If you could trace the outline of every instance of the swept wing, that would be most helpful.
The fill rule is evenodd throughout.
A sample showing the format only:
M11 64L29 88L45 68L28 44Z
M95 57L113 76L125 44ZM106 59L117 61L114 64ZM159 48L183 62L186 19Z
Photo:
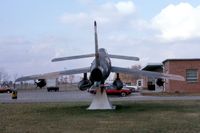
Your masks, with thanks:
M174 80L185 81L184 77L178 75L170 74L161 73L155 72L146 71L134 69L124 68L118 67L114 67L114 65L111 69L111 72L122 73L134 75L140 76L144 76L156 78L161 78Z
M43 79L47 79L56 78L63 75L68 75L75 74L86 73L90 71L90 67L84 67L86 68L82 68L76 69L68 70L53 72L41 74L28 76L24 76L17 79L16 80L15 82L26 81L30 80Z

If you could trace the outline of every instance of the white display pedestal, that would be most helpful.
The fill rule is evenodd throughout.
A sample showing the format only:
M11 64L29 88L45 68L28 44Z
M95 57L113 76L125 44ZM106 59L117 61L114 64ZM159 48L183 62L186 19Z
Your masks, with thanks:
M115 106L112 106L112 105L109 100L106 93L105 89L104 88L102 93L100 88L97 88L96 93L94 96L93 100L92 101L92 102L88 108L88 110L110 110L115 109Z

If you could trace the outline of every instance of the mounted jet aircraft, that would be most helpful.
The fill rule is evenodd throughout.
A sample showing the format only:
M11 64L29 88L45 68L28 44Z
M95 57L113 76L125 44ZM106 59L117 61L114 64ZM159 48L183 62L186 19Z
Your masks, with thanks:
M63 75L79 74L82 73L84 74L83 79L80 81L78 86L80 90L85 90L90 87L95 83L93 82L99 82L103 84L110 74L112 72L117 73L117 75L116 79L114 83L117 89L121 89L122 87L122 82L119 77L119 73L123 73L141 76L145 76L149 77L176 80L184 80L184 78L183 77L178 75L168 74L153 72L139 70L126 68L116 67L111 65L111 61L110 58L113 58L127 60L139 61L139 57L126 56L118 55L108 54L104 48L98 48L97 26L97 25L96 21L94 21L94 26L95 48L95 52L94 54L90 54L74 56L57 58L52 59L52 62L55 62L68 60L79 59L84 58L95 57L90 67L83 68L77 69L67 70L36 75L28 76L21 77L16 80L16 82L31 80L39 80L35 83L40 83L41 79L56 78ZM88 80L87 73L90 73L90 76ZM39 86L42 87L42 85Z
M108 54L104 48L98 48L97 26L97 25L96 21L94 21L94 28L95 48L95 53L91 54L82 55L66 57L56 58L52 59L52 62L55 62L68 60L79 59L84 58L95 57L90 67L68 70L61 71L42 74L29 76L25 76L17 79L16 82L22 81L33 80L37 80L36 84L40 87L42 87L46 85L39 82L44 80L42 79L55 78L64 75L78 74L83 73L83 79L79 82L78 87L79 89L83 91L89 88L94 85L94 83L104 84L105 80L107 79L111 72L113 72L117 74L117 76L113 83L114 86L118 89L122 89L123 85L122 81L120 80L119 73L132 74L132 75L143 76L151 77L155 78L168 79L175 80L179 80L183 81L184 79L183 77L178 75L168 74L153 72L145 71L134 69L125 68L113 66L112 67L110 58L113 58L127 60L138 61L139 59L138 57L126 56L118 55ZM91 73L88 80L87 73Z

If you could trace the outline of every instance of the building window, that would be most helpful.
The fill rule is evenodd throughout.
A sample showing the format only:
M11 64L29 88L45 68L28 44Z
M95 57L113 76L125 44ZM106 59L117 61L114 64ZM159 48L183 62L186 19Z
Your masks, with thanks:
M189 82L197 82L198 80L198 70L196 69L190 69L186 70L186 81Z
M141 81L138 81L138 86L142 86Z

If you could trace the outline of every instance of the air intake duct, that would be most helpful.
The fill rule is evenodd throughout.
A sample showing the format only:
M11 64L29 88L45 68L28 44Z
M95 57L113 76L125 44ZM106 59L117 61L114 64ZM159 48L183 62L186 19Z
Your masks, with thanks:
M91 72L90 78L94 81L100 82L100 80L101 82L103 78L103 74L100 68L94 68Z

